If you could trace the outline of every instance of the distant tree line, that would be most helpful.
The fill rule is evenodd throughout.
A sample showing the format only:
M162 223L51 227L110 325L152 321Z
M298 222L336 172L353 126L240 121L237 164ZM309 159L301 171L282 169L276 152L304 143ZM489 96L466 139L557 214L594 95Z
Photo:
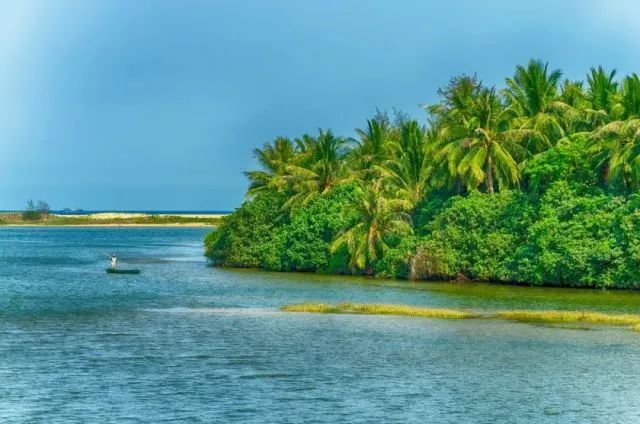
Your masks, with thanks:
M28 200L26 209L22 212L22 216L24 220L33 221L42 219L50 214L50 207L48 203L41 200L37 201L37 203L32 200Z

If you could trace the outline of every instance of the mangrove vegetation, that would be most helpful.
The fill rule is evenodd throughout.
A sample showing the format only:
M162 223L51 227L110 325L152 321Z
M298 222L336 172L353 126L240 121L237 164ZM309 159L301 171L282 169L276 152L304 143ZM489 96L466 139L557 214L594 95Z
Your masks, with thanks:
M536 59L518 67L500 88L487 86L475 76L459 75L438 91L439 102L424 107L426 119L422 123L401 113L377 113L349 138L324 129L295 138L280 137L254 150L260 169L245 172L250 182L245 202L205 238L206 254L214 266L261 267L269 270L359 274L411 279L470 280L525 284L587 287L636 288L640 287L640 78L635 73L618 79L616 71L599 67L590 69L583 82L563 79L563 73Z

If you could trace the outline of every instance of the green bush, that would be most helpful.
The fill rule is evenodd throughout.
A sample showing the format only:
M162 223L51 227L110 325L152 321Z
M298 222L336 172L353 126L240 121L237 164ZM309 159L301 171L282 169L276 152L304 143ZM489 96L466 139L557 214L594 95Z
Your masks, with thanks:
M332 256L329 251L329 245L339 232L351 221L359 218L352 213L348 207L353 200L353 186L343 185L335 189L325 196L319 197L307 204L294 210L288 222L278 229L273 242L266 249L264 267L268 269L286 271L306 271L341 272L346 269L346 257L342 251L338 251Z
M415 254L417 249L418 238L414 236L406 236L400 240L400 242L386 251L384 257L375 264L375 274L382 277L399 278L405 279L411 277L411 261Z
M525 242L526 228L530 225L536 213L530 202L524 194L517 192L502 192L494 195L472 192L469 196L463 197L457 196L450 199L442 210L426 227L427 237L420 250L424 261L431 261L433 265L425 265L421 268L433 269L433 277L455 278L461 275L469 278L481 280L512 281L514 277L511 269L514 250Z
M530 193L536 196L542 194L554 181L568 181L575 188L579 187L583 189L593 188L602 183L602 175L598 171L593 159L589 152L589 145L585 135L577 134L570 138L562 139L555 147L537 155L527 161L523 171L523 187Z
M622 259L623 259L619 274L617 275L618 281L623 282L617 287L636 288L640 287L640 194L633 194L628 198L627 202L616 209L615 220L615 231L617 246L623 252Z
M515 275L517 280L534 284L545 284L593 287L626 286L630 283L624 280L621 273L624 262L624 248L616 241L616 234L621 232L617 229L617 209L624 203L624 199L603 195L579 195L566 181L558 181L551 186L540 201L539 218L529 229L527 236L528 242L517 250L515 257L517 271Z
M276 230L286 221L280 210L284 202L282 196L269 192L264 192L252 199L244 202L234 213L223 218L218 228L207 235L205 239L205 254L214 265L223 266L248 267L261 267L264 262L264 257L270 245L274 243L274 235Z
M27 204L27 208L22 212L22 219L28 221L34 221L39 220L48 216L50 212L50 207L45 201L39 200L36 205L33 200L29 200Z
M357 219L347 206L353 201L353 187L344 184L326 195L313 200L306 205L296 208L289 217L282 209L283 197L267 190L247 201L232 214L224 218L218 228L207 235L205 241L206 255L215 266L259 267L271 270L286 271L308 271L343 272L347 269L345 252L339 250L332 255L329 251L329 245L339 231L343 229L348 222Z

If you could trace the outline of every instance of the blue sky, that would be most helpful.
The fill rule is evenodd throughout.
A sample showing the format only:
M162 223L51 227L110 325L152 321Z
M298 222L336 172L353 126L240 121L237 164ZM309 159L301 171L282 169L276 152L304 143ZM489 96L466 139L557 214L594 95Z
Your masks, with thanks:
M592 64L618 68L619 73L640 72L640 29L634 21L640 11L633 1L462 1L292 0L288 1L88 0L0 1L0 209L21 208L29 198L46 199L54 208L231 210L241 202L247 185L241 171L255 166L250 150L279 135L296 136L323 127L348 136L378 109L398 108L420 119L426 117L417 105L436 101L436 90L456 74L477 72L484 82L500 85L516 66L532 57L544 59L573 79L582 78Z

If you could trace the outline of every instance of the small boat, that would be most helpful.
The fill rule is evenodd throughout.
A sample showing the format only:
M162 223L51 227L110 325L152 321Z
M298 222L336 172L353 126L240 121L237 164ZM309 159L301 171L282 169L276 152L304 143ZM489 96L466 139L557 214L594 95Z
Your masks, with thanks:
M112 268L108 268L107 267L106 272L112 274L140 274L141 271L138 269L124 269Z

